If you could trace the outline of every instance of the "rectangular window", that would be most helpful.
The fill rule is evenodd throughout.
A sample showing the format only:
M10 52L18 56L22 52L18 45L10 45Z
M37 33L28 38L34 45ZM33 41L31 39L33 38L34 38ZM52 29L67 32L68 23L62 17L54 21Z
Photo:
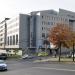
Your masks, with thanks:
M16 35L16 45L18 45L18 35Z
M42 24L43 26L43 22L42 20Z
M7 45L9 45L9 36L7 39Z
M10 45L12 45L12 36L10 36Z
M53 22L51 22L51 25L53 25Z
M42 37L45 37L45 33L42 33Z
M50 22L48 22L48 25L50 25Z
M43 31L43 26L42 29Z
M43 20L43 15L42 18Z
M13 45L15 45L15 35L13 35Z

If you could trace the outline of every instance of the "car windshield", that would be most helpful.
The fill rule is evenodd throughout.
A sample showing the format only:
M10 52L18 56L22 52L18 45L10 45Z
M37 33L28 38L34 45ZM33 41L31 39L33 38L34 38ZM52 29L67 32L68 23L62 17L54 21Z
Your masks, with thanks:
M2 60L0 60L0 64L4 63L4 61Z

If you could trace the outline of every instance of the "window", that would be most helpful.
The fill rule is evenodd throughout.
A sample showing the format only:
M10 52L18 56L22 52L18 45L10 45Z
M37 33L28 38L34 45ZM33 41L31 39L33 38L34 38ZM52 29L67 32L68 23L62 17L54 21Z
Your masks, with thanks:
M48 25L50 25L50 22L48 22Z
M10 45L12 45L12 36L10 36Z
M9 46L9 36L7 39L7 43Z
M61 17L61 22L63 20Z
M44 20L44 24L45 26L45 22Z
M43 26L42 29L43 31Z
M53 22L51 22L51 25L53 25Z
M65 23L66 22L69 20L65 19Z
M52 19L53 21L53 16Z
M15 45L15 35L13 35L13 45Z
M16 35L16 46L18 43L18 35Z
M43 20L43 15L42 18Z
M0 32L3 32L3 28L1 31L0 29Z
M55 21L55 16L54 19Z
M42 37L45 37L45 33L42 33Z
M0 41L3 41L3 38L1 38Z
M3 34L0 34L0 36L3 36Z

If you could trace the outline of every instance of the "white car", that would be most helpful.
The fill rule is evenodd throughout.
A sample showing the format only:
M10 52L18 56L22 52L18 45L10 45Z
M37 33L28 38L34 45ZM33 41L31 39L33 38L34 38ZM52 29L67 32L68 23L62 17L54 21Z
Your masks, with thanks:
M22 59L24 59L28 58L28 54L26 54L22 56Z
M7 70L7 64L3 61L5 60L0 60L0 70Z
M22 56L22 59L30 59L35 58L33 57L35 56L26 54Z

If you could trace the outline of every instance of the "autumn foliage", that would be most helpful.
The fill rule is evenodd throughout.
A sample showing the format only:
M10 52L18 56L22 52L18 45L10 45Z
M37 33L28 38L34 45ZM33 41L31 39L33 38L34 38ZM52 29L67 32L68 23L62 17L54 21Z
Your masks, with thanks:
M57 24L52 28L51 29L49 33L49 41L55 45L58 46L61 41L62 45L62 46L67 47L67 48L72 47L73 43L75 40L75 34L73 30L68 26L70 25L62 24L59 23Z

